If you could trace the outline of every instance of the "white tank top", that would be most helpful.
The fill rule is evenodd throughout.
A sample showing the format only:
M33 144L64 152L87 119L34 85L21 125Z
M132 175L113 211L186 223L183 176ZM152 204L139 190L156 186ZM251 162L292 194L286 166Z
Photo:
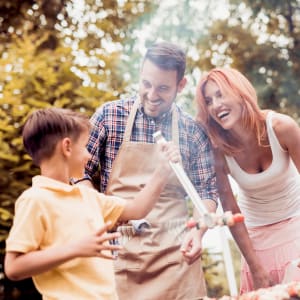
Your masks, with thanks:
M276 136L272 126L272 117L273 113L269 112L266 119L267 131L273 158L271 165L263 172L255 174L250 174L241 169L234 158L229 156L225 156L231 175L239 185L238 202L239 206L244 216L247 227L253 227L275 223L291 217L300 216L300 176L296 168L287 151L283 150Z

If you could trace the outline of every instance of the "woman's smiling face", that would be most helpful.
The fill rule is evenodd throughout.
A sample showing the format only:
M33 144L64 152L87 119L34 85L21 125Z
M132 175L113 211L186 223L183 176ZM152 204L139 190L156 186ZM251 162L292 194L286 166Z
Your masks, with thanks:
M235 98L231 96L223 94L220 88L216 83L216 82L212 80L208 80L204 86L203 90L203 94L209 115L213 119L221 126L226 130L233 129L240 120L242 116L242 107L240 98L238 97Z

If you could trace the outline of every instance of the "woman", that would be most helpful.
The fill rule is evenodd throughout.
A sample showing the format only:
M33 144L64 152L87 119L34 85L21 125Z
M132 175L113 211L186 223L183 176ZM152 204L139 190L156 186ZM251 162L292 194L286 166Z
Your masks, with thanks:
M238 212L239 208L245 217L245 223L249 234L242 228L233 228L232 233L246 259L247 253L252 246L259 260L266 271L272 284L281 283L287 266L293 260L300 257L300 140L300 129L295 121L288 116L268 110L261 110L258 105L256 92L251 83L237 70L229 68L217 68L212 70L201 79L198 85L196 93L196 101L198 108L198 119L206 129L211 140L216 150L215 155L218 183L221 201L224 209ZM256 289L255 276L255 267L248 265L243 257L241 276L241 293ZM238 204L235 200L226 174L232 175L239 187ZM300 268L294 275L293 280L300 279ZM252 243L249 243L249 236Z

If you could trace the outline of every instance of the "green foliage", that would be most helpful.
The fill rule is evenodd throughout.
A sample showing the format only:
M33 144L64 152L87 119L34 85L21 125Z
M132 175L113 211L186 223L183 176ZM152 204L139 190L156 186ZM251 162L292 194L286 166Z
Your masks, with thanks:
M107 101L116 99L125 91L128 84L123 73L130 71L124 57L123 44L131 39L131 30L135 23L139 21L139 16L152 8L151 2L139 1L106 1L85 1L84 8L77 8L78 1L55 0L5 1L0 0L0 184L0 201L1 205L0 216L0 272L5 246L5 240L12 223L15 201L22 192L31 185L31 177L39 173L38 168L33 165L31 159L25 152L22 144L21 131L28 114L37 109L52 106L69 108L83 112L90 116L98 106ZM9 299L18 299L23 296L27 299L37 299L32 296L26 296L29 285L25 284L23 293L14 284L8 296ZM6 287L12 283L5 283Z
M21 134L21 128L28 114L36 109L47 107L53 105L61 107L70 107L75 109L79 109L85 106L91 110L97 106L99 100L95 97L86 99L78 94L77 90L82 93L82 81L70 71L72 62L69 49L58 47L55 51L49 50L37 51L38 47L44 39L33 35L20 38L16 38L2 55L0 59L0 82L2 82L1 88L0 109L1 121L0 137L1 141L0 146L0 187L2 192L0 196L1 205L4 209L8 209L11 214L14 201L23 190L30 185L30 178L38 172L32 164L30 159L23 149ZM9 227L12 218L8 218L3 226Z
M253 82L257 90L261 106L276 109L292 115L295 119L299 118L300 54L299 0L266 0L244 1L230 0L229 15L219 20L214 16L221 1L202 1L188 0L171 2L167 1L129 0L120 1L114 0L86 0L83 7L77 8L78 1L56 0L16 0L8 1L0 0L0 190L0 249L3 253L5 239L12 222L14 202L21 192L31 184L31 177L39 172L23 149L21 134L21 128L28 114L36 109L51 106L64 107L81 111L90 116L101 103L118 98L120 94L131 91L133 82L137 82L141 54L138 48L139 44L146 45L160 39L170 40L178 43L186 49L188 56L187 70L189 85L180 98L182 106L193 114L195 106L193 102L194 87L202 72L216 66L230 65L239 69ZM224 280L221 258L213 254L204 265L210 296L228 294ZM142 29L152 30L147 36Z
M8 1L4 0L0 0L0 39L6 43L11 41L12 35L13 33L21 36L25 33L30 33L35 32L41 29L49 30L53 30L59 15L65 14L65 6L68 1L64 0L12 0Z
M0 10L3 18L0 23L0 31L3 42L0 49L0 154L0 187L2 192L0 196L1 206L13 213L13 204L18 195L31 184L31 177L39 172L24 151L21 136L21 129L27 117L33 110L51 106L70 108L84 112L90 116L100 104L106 101L116 99L124 91L126 86L120 66L122 62L121 56L122 44L131 25L147 9L152 6L142 1L124 2L124 6L118 5L118 1L87 1L82 13L86 18L62 17L62 13L66 13L65 7L66 1L25 1L21 3L14 1L5 4L0 1ZM56 26L43 26L41 14L46 14L51 20L56 22ZM82 29L86 34L78 39L78 33ZM96 13L105 14L105 18L95 17ZM67 24L73 31L66 31ZM7 15L13 16L10 20Z
M85 6L79 17L67 15L66 4L71 4L76 2L64 1L0 1L0 38L2 42L0 48L0 185L1 192L0 197L1 208L0 215L0 241L4 241L12 222L14 202L24 189L31 185L31 177L39 173L38 169L34 166L23 148L21 134L22 126L28 115L36 109L52 106L69 108L83 112L90 116L103 102L115 99L125 90L126 84L122 72L121 66L123 62L121 58L122 42L131 37L128 33L135 21L144 11L150 9L151 4L143 1L124 2L123 6L117 5L119 1L87 1ZM96 13L101 14L106 17L96 17ZM84 36L79 36L77 32L84 32ZM0 248L3 253L4 244Z
M192 100L194 93L193 87L200 77L202 73L214 67L229 65L238 69L248 77L257 90L259 102L262 108L268 108L277 110L292 116L300 123L299 111L300 103L299 99L300 91L300 19L299 0L287 1L283 0L227 1L202 1L200 6L198 1L192 0L170 2L167 8L163 9L163 5L159 6L158 13L161 21L156 20L152 23L153 29L148 36L147 43L157 39L165 39L175 41L186 49L188 55L187 74L191 86L189 90L185 90L181 97L185 109L194 114L195 106Z
M260 105L264 107L281 111L293 115L296 119L300 116L296 113L300 106L299 98L300 92L300 62L299 58L300 48L300 24L299 1L242 1L231 1L230 15L227 19L215 21L209 30L209 34L201 39L200 43L209 46L200 48L200 54L199 67L206 70L216 66L230 65L238 69L247 76L257 89Z

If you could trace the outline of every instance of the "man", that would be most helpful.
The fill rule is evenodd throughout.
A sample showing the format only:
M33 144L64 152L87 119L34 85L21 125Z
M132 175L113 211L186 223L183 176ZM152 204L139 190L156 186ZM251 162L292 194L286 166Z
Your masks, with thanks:
M158 148L153 137L153 133L160 130L165 138L174 142L179 146L184 168L209 211L215 211L217 199L216 181L210 144L201 127L175 104L176 97L187 84L184 76L186 61L185 53L178 46L165 42L155 44L148 49L143 61L140 74L139 96L106 103L98 109L91 119L92 127L88 148L92 156L86 168L87 178L94 178L100 167L100 192L125 198L132 198L146 184L156 165ZM142 300L188 300L199 299L206 294L204 280L200 261L202 230L185 231L185 224L188 218L188 211L185 198L186 194L175 175L170 173L169 181L153 210L147 215L145 220L135 221L119 226L118 231L122 232L124 249L119 252L119 257L115 264L118 292L121 300L137 299Z

